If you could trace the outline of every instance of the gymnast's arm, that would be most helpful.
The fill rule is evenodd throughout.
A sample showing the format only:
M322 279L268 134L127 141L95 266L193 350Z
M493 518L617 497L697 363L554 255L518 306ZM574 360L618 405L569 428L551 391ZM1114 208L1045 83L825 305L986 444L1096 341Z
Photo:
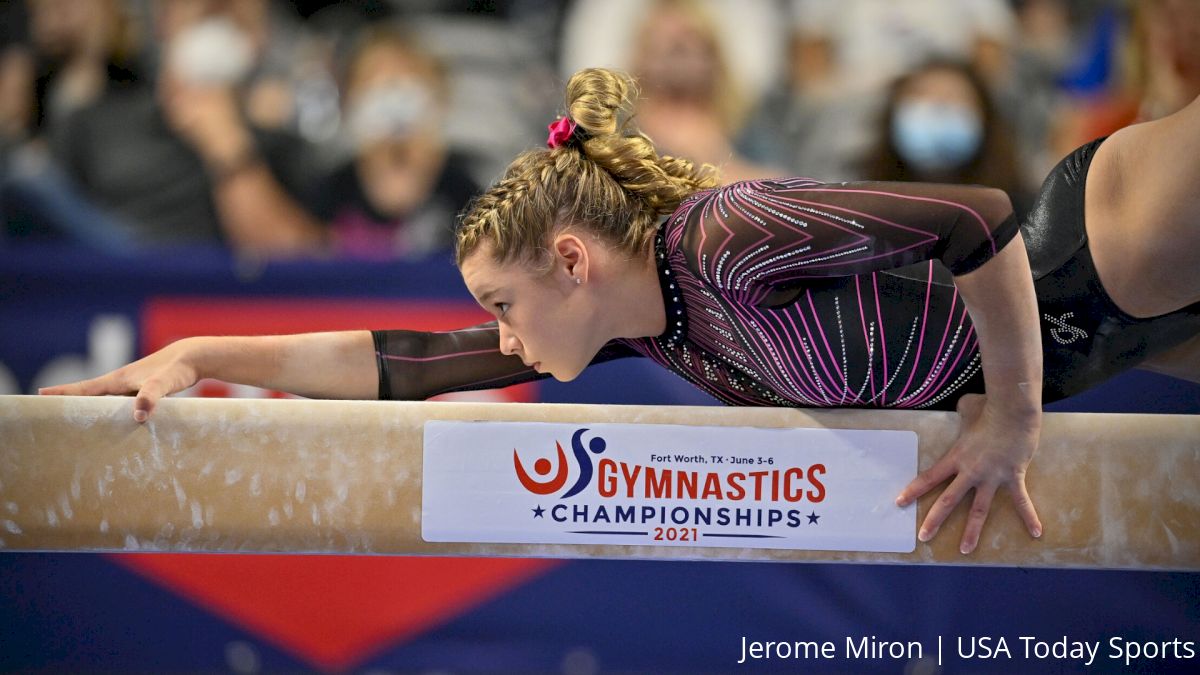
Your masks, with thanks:
M931 507L919 531L919 539L927 541L935 535L952 510L974 489L960 548L965 555L976 548L996 490L1006 488L1021 519L1032 536L1040 537L1043 529L1025 484L1026 472L1039 442L1041 425L1042 349L1037 306L1028 259L1022 239L1019 235L998 254L972 272L954 278L970 314L978 338L987 396L969 395L960 399L958 409L962 420L958 439L948 452L906 486L896 501L904 506L953 476L953 480Z
M141 423L150 415L160 398L188 388L201 379L208 378L278 390L316 398L375 398L378 380L371 332L363 330L271 336L206 336L181 339L139 360L95 378L79 382L43 388L38 393L46 395L135 395L134 418Z
M391 331L350 331L271 336L185 338L135 362L90 380L43 388L38 392L47 395L135 395L134 418L141 423L150 415L160 398L188 388L204 377L278 390L314 398L371 399L375 398L417 400L452 391L502 387L545 377L525 365L519 357L503 355L499 350L495 322L470 328L445 332ZM638 355L634 350L614 342L601 350L591 363Z
M954 479L927 514L919 535L923 541L933 537L951 511L973 489L975 494L961 544L963 554L975 549L995 491L1006 486L1030 534L1040 537L1041 525L1023 482L1038 441L1041 419L1042 355L1036 300L1028 260L1008 196L1000 190L971 186L906 183L856 183L829 185L801 179L741 183L712 192L682 208L690 225L681 244L692 266L707 280L731 292L762 293L778 286L800 283L806 278L863 274L937 258L955 275L955 283L969 311L979 342L987 397L964 397L959 406L963 421L960 437L948 453L906 487L896 501L904 506L953 475Z
M1009 198L1002 191L978 186L887 182L825 184L803 178L741 182L708 193L682 206L675 216L689 220L681 246L693 269L710 283L730 291L751 291L800 283L806 279L856 275L902 267L936 257L956 276L969 273L997 254L1019 231Z
M419 400L444 393L504 387L549 377L525 365L519 356L503 354L499 348L498 322L492 321L475 327L443 332L423 332L400 330L376 331L372 333L378 373L378 399ZM619 358L641 356L638 352L618 342L610 342L592 359L591 365Z

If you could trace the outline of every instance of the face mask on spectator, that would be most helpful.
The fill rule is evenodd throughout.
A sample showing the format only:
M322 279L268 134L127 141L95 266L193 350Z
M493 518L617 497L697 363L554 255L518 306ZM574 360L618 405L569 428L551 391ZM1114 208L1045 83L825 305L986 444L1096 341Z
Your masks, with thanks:
M927 171L945 171L960 168L973 158L981 146L983 133L982 122L977 113L962 105L919 100L901 103L896 109L891 130L893 144L903 160L917 169Z
M255 54L252 39L230 18L218 16L204 19L182 30L171 42L168 53L169 65L176 76L189 83L203 85L228 85L238 82L247 75L253 66Z
M362 148L375 141L408 138L428 126L433 112L433 98L428 89L418 82L410 79L401 79L374 86L359 96L351 103L347 112L347 131L356 148Z

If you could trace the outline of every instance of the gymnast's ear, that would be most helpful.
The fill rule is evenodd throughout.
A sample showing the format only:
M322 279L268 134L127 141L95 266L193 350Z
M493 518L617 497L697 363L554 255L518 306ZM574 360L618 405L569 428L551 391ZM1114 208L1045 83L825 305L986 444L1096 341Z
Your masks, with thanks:
M555 236L552 246L554 254L554 264L553 273L561 273L568 277L566 281L572 284L582 284L587 282L588 278L589 267L591 260L588 247L580 237L570 232L563 232Z

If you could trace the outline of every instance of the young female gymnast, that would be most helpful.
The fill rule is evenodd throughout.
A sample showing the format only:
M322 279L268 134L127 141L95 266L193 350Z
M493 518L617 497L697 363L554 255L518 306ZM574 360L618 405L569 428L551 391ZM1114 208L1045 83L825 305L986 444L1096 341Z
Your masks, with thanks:
M991 188L905 183L823 184L801 178L742 182L719 188L712 168L660 155L627 119L635 91L631 78L612 71L588 68L567 83L567 116L552 124L548 148L526 152L465 213L458 231L457 258L467 287L496 321L460 331L425 333L400 330L185 339L100 378L44 389L45 394L136 394L134 418L144 422L160 398L210 377L320 397L420 399L447 391L504 386L551 375L566 382L592 363L629 356L648 357L730 405L946 408L956 405L962 417L961 435L947 454L904 489L896 502L906 504L954 476L921 525L919 538L930 539L957 504L975 490L960 550L974 550L996 489L1006 488L1032 536L1041 536L1041 525L1023 481L1038 441L1042 402L1067 396L1156 357L1157 369L1196 379L1200 370L1200 101L1166 119L1129 128L1078 149L1051 172L1028 223L1017 227L1007 195Z

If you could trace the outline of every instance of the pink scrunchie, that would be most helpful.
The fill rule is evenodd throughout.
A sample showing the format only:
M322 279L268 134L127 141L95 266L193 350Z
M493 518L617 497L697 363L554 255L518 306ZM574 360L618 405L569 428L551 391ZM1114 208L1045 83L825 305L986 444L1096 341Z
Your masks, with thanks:
M547 140L547 146L551 148L556 148L566 144L570 141L576 128L576 124L568 117L562 117L553 122L548 125L549 134Z

